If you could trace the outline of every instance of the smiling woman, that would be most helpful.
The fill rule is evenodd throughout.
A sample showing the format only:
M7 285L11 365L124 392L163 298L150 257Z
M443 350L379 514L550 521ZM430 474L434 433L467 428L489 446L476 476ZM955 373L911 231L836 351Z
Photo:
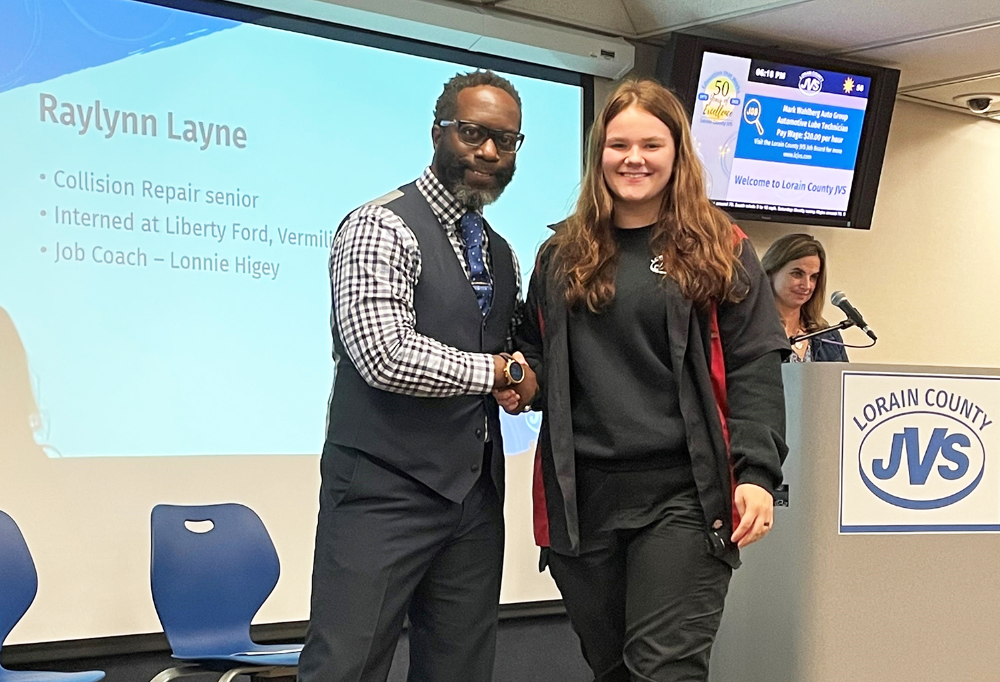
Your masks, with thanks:
M709 655L739 549L765 536L773 524L773 490L782 480L784 406L779 362L787 347L766 277L752 249L726 215L709 203L684 110L671 92L650 80L619 84L596 119L589 139L588 164L576 210L542 247L530 282L525 320L516 342L538 377L540 398L532 405L544 413L539 439L540 488L536 488L536 536L598 682L631 679L707 680ZM729 388L727 420L713 387ZM731 461L727 452L725 433L730 434Z
M605 181L616 198L615 213L615 226L624 229L643 227L655 223L664 191L670 180L675 157L675 146L671 132L663 122L645 110L633 105L625 110L609 122L602 160L602 168Z

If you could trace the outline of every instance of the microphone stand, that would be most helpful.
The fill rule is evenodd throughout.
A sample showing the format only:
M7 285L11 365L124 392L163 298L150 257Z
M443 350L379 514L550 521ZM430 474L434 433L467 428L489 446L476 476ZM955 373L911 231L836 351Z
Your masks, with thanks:
M823 328L789 338L789 343L794 344L806 340L833 330L843 330L855 326L855 323L849 319L845 319L839 323Z

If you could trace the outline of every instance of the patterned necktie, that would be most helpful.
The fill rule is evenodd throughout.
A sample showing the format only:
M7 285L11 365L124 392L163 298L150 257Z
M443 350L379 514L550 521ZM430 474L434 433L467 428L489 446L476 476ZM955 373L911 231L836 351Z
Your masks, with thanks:
M460 222L465 248L465 256L469 269L470 279L483 316L489 312L492 303L493 287L490 276L486 269L483 248L484 231L482 218L476 211L469 211L463 215Z

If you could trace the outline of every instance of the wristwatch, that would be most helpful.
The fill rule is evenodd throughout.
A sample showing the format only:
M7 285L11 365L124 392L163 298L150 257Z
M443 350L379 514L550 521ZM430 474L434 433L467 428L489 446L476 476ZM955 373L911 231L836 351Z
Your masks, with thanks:
M499 353L506 361L504 368L503 373L509 385L515 385L520 384L523 380L525 375L523 366L509 354L505 353Z

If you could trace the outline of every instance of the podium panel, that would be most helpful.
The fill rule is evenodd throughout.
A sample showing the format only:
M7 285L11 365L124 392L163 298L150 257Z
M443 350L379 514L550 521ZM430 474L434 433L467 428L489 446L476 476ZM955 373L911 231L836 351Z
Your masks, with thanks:
M789 455L784 467L790 506L775 508L775 527L766 538L742 551L743 566L734 573L722 625L712 655L710 680L714 682L941 682L988 682L1000 678L1000 370L809 362L783 366Z

